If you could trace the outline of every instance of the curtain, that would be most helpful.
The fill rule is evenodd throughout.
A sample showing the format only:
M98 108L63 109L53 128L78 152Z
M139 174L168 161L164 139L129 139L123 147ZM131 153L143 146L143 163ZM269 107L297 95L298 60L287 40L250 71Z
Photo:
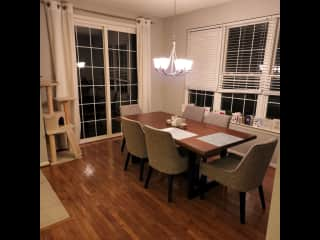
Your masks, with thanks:
M71 102L70 111L72 123L75 125L75 135L79 144L80 138L80 121L77 84L76 69L76 58L74 34L73 13L73 7L71 3L63 3L51 0L45 2L45 10L50 44L54 78L58 84L56 88L56 97L61 98L70 97L75 99Z
M151 49L150 45L151 31L151 20L147 20L143 18L137 18L137 56L138 78L138 102L141 108L144 113L151 111Z

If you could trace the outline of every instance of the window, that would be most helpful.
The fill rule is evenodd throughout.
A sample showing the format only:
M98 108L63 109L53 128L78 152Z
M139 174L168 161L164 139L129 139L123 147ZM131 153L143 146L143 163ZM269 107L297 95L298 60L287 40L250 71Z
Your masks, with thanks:
M269 96L268 101L266 117L272 119L277 118L275 119L280 119L280 96Z
M223 95L222 93L221 104L221 110L225 110L227 115L228 114L238 112L242 113L244 116L247 115L255 115L256 110L257 98L257 94L242 94L224 93Z
M273 18L257 23L234 27L226 27L227 38L223 69L219 83L219 87L218 92L221 92L221 109L226 111L230 114L237 111L245 115L254 115L259 117L276 118L280 112L280 102L276 100L277 106L272 96L280 96L280 44L279 25L279 18Z
M77 63L79 102L81 130L81 140L92 141L98 137L107 136L121 132L120 123L120 105L138 104L138 92L136 40L136 36L134 28L113 26L109 27L99 22L93 25L97 27L86 27L91 24L84 23L80 18L75 26L75 38L77 58Z
M191 103L201 107L210 107L210 111L212 111L213 107L213 102L214 94L212 91L208 91L196 90L189 89L189 98L188 103Z
M269 96L267 106L266 117L272 119L280 119L280 33L278 36L277 46L274 53L274 58L272 67L270 71L271 71L270 78L270 84L269 91L267 91Z
M112 133L122 132L121 131L119 118L120 114L120 106L122 105L137 104L138 93L137 80L136 52L136 35L128 33L112 31L108 31L108 40L109 62L110 86L110 94L112 125Z
M222 27L218 27L212 29L191 31L188 35L188 55L194 62L192 72L186 75L186 87L189 89L194 89L208 91L216 91L219 79L219 74L221 53Z
M278 39L277 48L274 50L276 51L275 56L274 63L271 70L271 79L270 90L273 91L280 91L280 33Z
M254 89L258 90L260 87L260 76L262 71L262 67L264 63L265 50L268 30L268 22L264 23L256 24L246 26L230 28L228 32L227 52L225 62L225 71L223 75L222 89L236 89L241 90Z
M186 97L185 102L193 103L199 106L205 106L205 100L207 96L212 96L212 107L209 108L215 111L225 110L228 115L239 111L244 115L253 115L258 118L280 118L280 36L279 32L280 26L280 19L278 15L267 17L263 17L259 19L247 20L241 22L222 24L218 26L195 29L191 29L188 36L188 53L191 58L198 59L194 64L193 72L186 77ZM200 75L205 72L208 75ZM196 66L197 61L201 64ZM221 39L219 36L219 30L221 34ZM213 94L206 94L211 91ZM201 55L205 56L202 60Z
M107 134L106 119L105 85L104 70L103 46L102 31L103 30L77 26L75 29L77 59L78 63L84 63L84 66L78 68L78 86L80 115L81 131L81 138L89 138Z

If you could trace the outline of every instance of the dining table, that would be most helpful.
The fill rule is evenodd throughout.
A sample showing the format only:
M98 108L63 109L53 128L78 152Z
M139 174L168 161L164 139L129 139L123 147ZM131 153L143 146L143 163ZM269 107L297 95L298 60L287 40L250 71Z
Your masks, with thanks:
M174 138L176 144L186 150L188 157L188 166L187 175L188 179L187 188L187 197L191 199L199 195L200 192L199 187L199 163L198 159L205 161L209 158L217 155L222 157L226 156L228 148L238 145L256 138L256 135L250 134L224 127L222 127L212 124L196 121L189 119L185 119L185 125L178 129L181 129L193 135L185 138ZM172 127L169 121L174 114L158 111L160 112L151 112L125 116L125 117L139 122L143 125L148 125L152 127L165 130ZM203 140L212 136L216 136L218 134L232 138L232 141L222 141L213 143L209 141L205 141ZM208 184L207 189L217 185L215 181Z

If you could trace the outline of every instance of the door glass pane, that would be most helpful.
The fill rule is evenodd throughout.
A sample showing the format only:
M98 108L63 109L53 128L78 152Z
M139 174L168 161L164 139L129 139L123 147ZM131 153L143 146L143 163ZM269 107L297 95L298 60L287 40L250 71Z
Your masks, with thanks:
M78 87L81 131L81 139L94 137L107 134L108 119L107 109L110 109L111 115L111 134L121 132L120 115L120 105L138 104L138 91L136 34L108 30L104 33L102 29L79 26L75 26L75 31L77 66ZM109 71L109 83L105 83L105 70ZM110 105L107 104L106 92L110 93ZM104 49L104 38L107 37L107 49ZM109 61L105 67L105 56ZM109 92L105 87L110 87Z
M120 32L119 35L119 49L125 50L129 50L129 35L128 33Z
M120 114L120 106L122 105L137 104L138 93L137 82L136 55L136 35L122 32L108 31L108 40L109 65L110 87L110 91L112 126L112 133L116 133L121 131L119 118Z
M106 104L105 87L104 64L103 37L103 33L101 29L97 29L77 26L75 27L77 58L77 71L79 87L79 93L81 133L81 139L94 137L107 134L106 121Z
M97 29L90 29L91 31L91 41L92 47L103 48L103 44L102 31Z
M85 68L80 68L79 74L80 80L80 85L93 85L93 79L92 68L90 67L83 67Z

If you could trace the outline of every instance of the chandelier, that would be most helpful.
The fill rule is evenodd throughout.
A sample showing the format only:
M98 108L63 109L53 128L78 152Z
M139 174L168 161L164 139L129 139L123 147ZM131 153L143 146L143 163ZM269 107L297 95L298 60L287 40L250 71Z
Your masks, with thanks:
M193 61L189 59L178 59L176 53L176 43L174 35L173 36L172 45L172 49L169 57L168 58L162 57L153 59L154 68L159 72L166 76L176 76L184 74L190 72L192 69ZM175 23L176 9L176 0L174 2L174 21Z

